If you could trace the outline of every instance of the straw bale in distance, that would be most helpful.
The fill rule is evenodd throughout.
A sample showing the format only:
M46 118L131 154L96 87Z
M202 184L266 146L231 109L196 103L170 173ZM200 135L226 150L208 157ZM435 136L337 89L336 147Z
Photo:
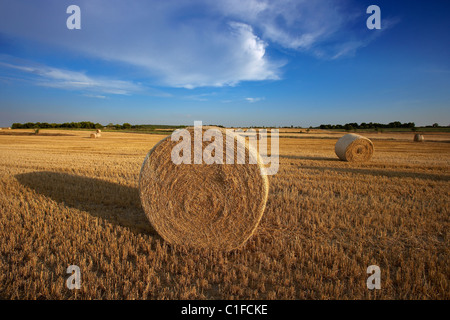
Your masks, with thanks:
M161 237L170 243L187 247L227 250L235 249L241 246L252 236L258 225L264 212L269 190L268 180L260 157L257 151L245 145L246 155L245 164L237 164L237 145L242 146L234 134L235 151L234 164L226 164L226 137L224 129L216 128L222 133L223 141L223 150L218 152L223 152L223 164L206 164L204 155L202 164L194 164L194 136L200 133L188 128L191 138L191 164L173 164L171 157L171 153L174 146L181 142L171 141L171 135L160 141L148 154L141 168L139 184L139 189L142 206L151 224ZM250 157L256 157L257 164L249 164ZM212 142L202 142L203 149Z
M97 133L101 133L101 129L97 129L96 132Z
M346 134L338 140L335 146L335 152L339 159L344 161L361 162L365 161L369 161L373 155L374 149L373 143L367 138L356 134Z
M424 142L424 136L421 134L415 134L414 138L414 142Z

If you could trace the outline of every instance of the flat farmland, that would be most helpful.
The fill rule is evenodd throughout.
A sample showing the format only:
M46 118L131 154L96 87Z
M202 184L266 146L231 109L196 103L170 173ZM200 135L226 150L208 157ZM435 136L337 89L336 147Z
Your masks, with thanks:
M303 134L280 131L280 167L277 174L269 177L270 187L265 213L256 232L242 248L229 252L188 249L167 244L152 228L141 207L137 186L141 166L148 151L164 136L150 134L103 132L100 139L89 139L89 131L55 130L41 130L38 135L29 134L30 130L9 130L0 136L0 298L5 299L450 299L450 267L449 263L450 133L438 133L421 143L413 143L413 133L387 133L366 135L374 142L375 152L371 162L351 163L339 161L333 150L336 141L343 134L320 131ZM79 265L81 274L81 289L69 290L66 286L68 265ZM369 265L378 265L381 271L381 290L369 290L366 285Z

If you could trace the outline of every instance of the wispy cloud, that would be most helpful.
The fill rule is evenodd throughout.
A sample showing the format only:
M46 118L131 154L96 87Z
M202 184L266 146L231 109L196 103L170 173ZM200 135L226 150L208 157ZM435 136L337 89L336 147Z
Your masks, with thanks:
M344 17L339 6L340 2L327 0L304 1L292 0L283 1L251 0L243 2L239 0L227 0L225 1L220 1L218 5L221 11L230 18L235 18L250 24L259 30L264 38L285 48L294 49L308 49L321 39L332 33L338 29Z
M68 90L75 90L118 95L126 95L137 92L144 90L140 85L133 82L96 77L89 76L82 72L68 70L51 67L43 65L34 66L28 65L20 65L4 62L0 62L0 67L16 70L25 73L29 76L28 80L34 84L40 86L56 88ZM90 97L104 98L104 95L98 95L89 94Z
M246 97L245 100L250 103L253 103L261 101L265 99L264 97Z
M188 100L201 101L208 101L211 97L216 96L216 92L211 92L209 93L204 93L192 95L185 96L184 98Z
M103 95L88 94L84 94L83 96L91 98L104 99L108 98L107 97Z
M217 2L220 11L230 18L237 19L254 27L259 33L262 39L278 45L284 48L307 53L321 59L337 59L343 57L353 56L358 49L366 46L378 37L381 33L390 28L399 21L394 18L384 16L382 31L368 31L365 26L367 16L360 6L349 0L318 0L310 1L288 0L284 1L250 0L243 2L239 0L226 0Z
M365 36L356 36L353 34L349 34L350 40L343 41L339 42L333 42L325 56L332 60L338 59L342 57L350 57L355 55L359 49L366 47L371 43L381 36L381 35L394 26L400 21L398 18L383 18L383 25L382 29L378 30L366 31Z

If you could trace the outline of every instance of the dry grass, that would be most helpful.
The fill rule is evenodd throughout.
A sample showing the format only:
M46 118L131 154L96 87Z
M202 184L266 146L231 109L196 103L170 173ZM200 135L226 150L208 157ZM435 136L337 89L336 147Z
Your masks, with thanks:
M218 251L190 250L168 245L153 230L141 207L137 188L140 168L147 152L162 136L115 133L104 133L102 139L89 139L84 132L73 131L74 136L0 136L0 297L6 299L296 299L449 299L449 163L450 147L449 143L378 140L373 141L376 152L369 163L356 163L339 162L334 152L335 139L280 139L280 169L277 175L270 177L270 189L265 213L255 234L242 249L226 253ZM371 291L366 288L366 268L373 263L381 267L381 290ZM67 265L77 264L81 270L81 289L72 291L65 287Z
M304 129L294 129L282 128L280 131L280 137L301 138L305 138L309 139L314 138L326 138L337 139L346 134L346 132L320 129L309 129L309 133ZM389 140L412 141L417 133L404 131L390 132L357 131L356 133L364 136L372 140ZM421 133L426 139L427 141L434 142L450 142L450 134L447 132L427 132Z

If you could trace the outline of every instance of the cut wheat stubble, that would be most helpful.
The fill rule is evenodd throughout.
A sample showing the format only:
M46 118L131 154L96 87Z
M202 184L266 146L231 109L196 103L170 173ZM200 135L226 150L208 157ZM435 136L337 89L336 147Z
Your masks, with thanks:
M226 143L225 129L216 129L222 133L223 141L223 154L224 164L206 164L204 160L201 164L173 164L171 156L172 148L177 145L178 141L171 141L171 136L167 137L154 146L145 159L140 172L139 189L142 206L151 224L161 237L169 243L187 247L231 250L241 247L254 233L264 213L269 188L267 176L259 154L246 143L245 147L245 164L238 164L238 157L235 151L234 164L225 164L226 152L230 151ZM191 139L191 150L192 160L195 156L194 139L199 132L189 128ZM241 145L234 134L234 151ZM250 157L255 157L257 164L249 164ZM202 141L202 150L212 142Z
M339 159L344 161L355 162L363 162L368 161L372 158L374 151L374 147L372 142L368 138L355 134L346 134L338 140L335 146L335 152Z

